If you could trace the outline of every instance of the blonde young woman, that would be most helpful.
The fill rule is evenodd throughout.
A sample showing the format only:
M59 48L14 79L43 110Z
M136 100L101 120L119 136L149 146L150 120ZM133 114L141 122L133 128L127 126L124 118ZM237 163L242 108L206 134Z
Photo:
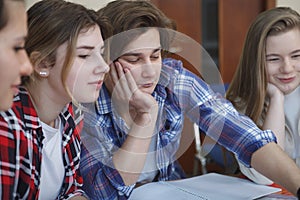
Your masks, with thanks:
M82 102L92 102L96 100L103 82L104 76L108 71L108 67L102 56L104 49L104 42L102 38L106 31L107 23L97 16L94 11L88 10L80 5L60 0L44 0L36 3L28 11L28 36L25 46L27 52L33 65L34 72L29 79L24 80L24 87L20 87L18 93L15 97L13 107L6 112L2 112L0 116L0 165L1 173L0 180L1 184L0 193L2 199L86 199L85 194L81 189L82 185L82 178L79 172L79 161L81 148L80 131L80 118L76 118L77 114L70 103L74 101L77 106Z
M257 125L263 129L270 129L275 133L278 143L293 160L300 166L300 106L299 102L300 96L300 15L295 11L289 8L283 7L279 7L261 13L252 24L247 35L243 51L237 71L227 93L227 97L237 109L251 118ZM241 162L240 167L242 173L255 182L262 184L272 184L273 182L253 169L246 168ZM286 163L276 163L282 165Z
M0 111L8 110L11 106L13 101L13 97L17 92L17 88L21 83L21 76L29 75L32 71L32 67L29 60L24 48L25 40L27 33L27 21L26 23L27 16L23 0L1 0L0 3Z

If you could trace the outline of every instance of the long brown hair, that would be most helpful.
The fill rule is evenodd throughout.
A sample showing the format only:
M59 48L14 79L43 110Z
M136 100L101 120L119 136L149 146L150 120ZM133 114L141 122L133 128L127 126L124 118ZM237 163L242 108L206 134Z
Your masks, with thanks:
M70 94L65 82L72 63L75 56L76 44L79 34L96 25L99 25L103 36L108 36L110 33L109 29L110 27L106 19L105 21L97 15L95 11L89 10L82 5L64 1L65 0L42 0L33 5L28 11L28 36L25 45L26 50L29 56L34 52L39 52L38 57L31 58L32 63L35 64L46 61L50 66L54 66L58 47L67 42L67 51L63 66L61 80L67 92ZM25 80L25 84L31 82L40 76L35 73L32 74L32 79Z
M258 123L259 119L263 118L262 116L266 99L266 92L268 80L267 81L266 60L266 40L268 36L280 34L295 28L300 29L300 15L295 11L287 7L278 7L263 12L257 16L255 20L251 25L248 31L242 53L238 67L233 79L227 92L226 96L240 112L241 110L255 122Z

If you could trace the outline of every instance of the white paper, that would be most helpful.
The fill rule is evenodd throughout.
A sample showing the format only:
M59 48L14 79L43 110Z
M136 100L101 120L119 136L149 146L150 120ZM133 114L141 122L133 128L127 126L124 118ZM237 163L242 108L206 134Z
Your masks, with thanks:
M243 200L250 200L259 198L276 192L281 191L281 189L267 186L261 185L256 184L247 180L229 176L213 173L203 175L199 176L175 181L162 182L155 182L144 185L133 190L130 200L166 200L170 199L175 200Z

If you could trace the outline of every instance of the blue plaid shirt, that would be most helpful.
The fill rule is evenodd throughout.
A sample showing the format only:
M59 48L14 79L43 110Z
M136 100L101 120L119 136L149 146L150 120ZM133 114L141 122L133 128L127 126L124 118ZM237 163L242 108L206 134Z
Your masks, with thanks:
M159 172L157 178L159 180L172 180L184 177L182 171L176 161L175 155L179 147L180 139L183 126L184 116L188 117L192 122L197 123L202 131L229 150L235 153L238 157L246 166L250 166L251 155L258 149L267 143L276 141L275 137L271 131L262 131L247 117L238 113L229 102L220 95L213 92L208 85L197 76L193 74L182 66L182 62L172 59L164 59L159 82L152 94L158 102L159 107L159 111L156 129L157 133L157 142L156 161ZM124 121L116 115L111 105L111 99L105 86L100 92L100 96L96 105L92 104L87 105L87 110L85 114L85 123L82 134L82 138L83 146L81 156L81 171L84 181L84 189L91 199L127 199L135 185L126 186L117 170L113 168L112 159L113 153L124 143L129 130Z

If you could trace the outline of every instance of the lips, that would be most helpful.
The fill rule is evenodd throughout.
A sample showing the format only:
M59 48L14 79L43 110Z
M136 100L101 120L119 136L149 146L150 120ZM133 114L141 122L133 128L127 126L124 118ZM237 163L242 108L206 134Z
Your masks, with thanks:
M149 88L153 86L153 83L149 83L141 85L143 88Z
M289 83L293 81L294 81L295 77L290 77L292 78L278 78L281 82L285 83Z
M19 85L12 85L11 88L14 94L17 94L19 91L19 87L18 89Z
M101 80L92 82L88 83L91 85L95 85L97 90L98 90L102 87L103 81L104 80Z

